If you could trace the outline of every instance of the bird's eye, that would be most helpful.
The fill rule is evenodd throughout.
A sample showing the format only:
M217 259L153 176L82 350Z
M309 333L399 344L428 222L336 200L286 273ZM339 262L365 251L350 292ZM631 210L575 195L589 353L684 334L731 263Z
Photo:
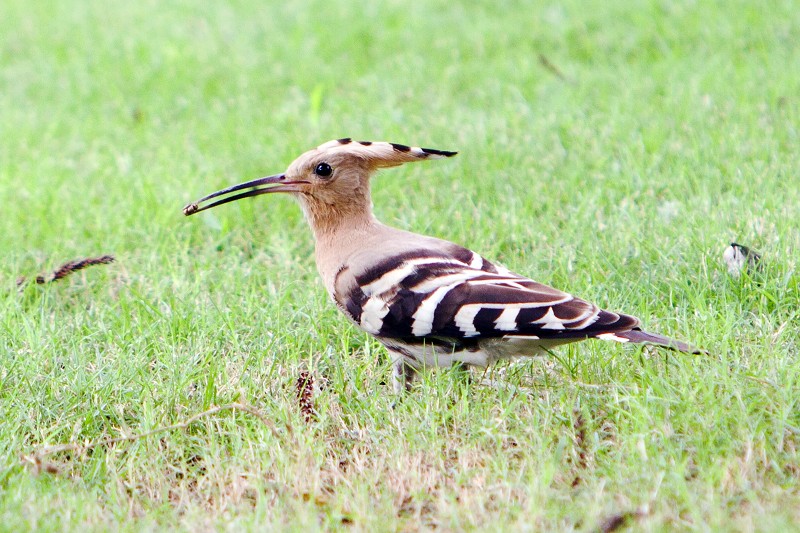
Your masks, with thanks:
M330 177L333 171L332 167L328 163L322 162L315 167L314 172L317 176L324 177Z

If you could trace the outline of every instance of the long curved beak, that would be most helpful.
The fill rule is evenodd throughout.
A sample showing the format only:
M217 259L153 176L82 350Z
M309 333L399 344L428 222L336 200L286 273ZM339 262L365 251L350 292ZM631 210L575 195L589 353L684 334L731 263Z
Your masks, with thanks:
M204 197L195 202L187 204L183 209L184 216L188 216L213 207L244 198L270 193L279 192L298 192L297 186L303 184L308 184L309 182L300 180L296 181L288 181L284 174L280 174L261 178L229 187L225 189L215 192ZM226 197L201 207L200 204L209 200L236 192L245 189L252 189L245 192ZM257 188L261 186L267 186L265 187Z

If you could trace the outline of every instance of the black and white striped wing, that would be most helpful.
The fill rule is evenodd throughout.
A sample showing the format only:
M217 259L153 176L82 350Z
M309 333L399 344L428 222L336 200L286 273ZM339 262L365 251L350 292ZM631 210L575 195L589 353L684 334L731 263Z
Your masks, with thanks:
M363 274L353 277L348 287L342 286L337 301L342 309L364 330L379 337L404 340L445 339L464 341L511 336L536 337L542 339L577 339L630 330L640 323L635 317L608 312L578 298L497 267L473 253L459 248L463 253L452 254L430 251L389 258Z

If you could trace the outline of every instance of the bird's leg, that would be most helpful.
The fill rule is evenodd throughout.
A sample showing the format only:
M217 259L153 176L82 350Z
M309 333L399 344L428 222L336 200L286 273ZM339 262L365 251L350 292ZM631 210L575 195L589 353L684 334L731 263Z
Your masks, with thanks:
M411 389L411 386L417 372L415 368L405 362L403 355L396 355L396 356L393 362L393 389L396 394L400 394Z
M464 379L468 385L472 383L472 376L470 370L470 365L466 363L462 362L457 362L459 363L454 363L453 368L459 377Z

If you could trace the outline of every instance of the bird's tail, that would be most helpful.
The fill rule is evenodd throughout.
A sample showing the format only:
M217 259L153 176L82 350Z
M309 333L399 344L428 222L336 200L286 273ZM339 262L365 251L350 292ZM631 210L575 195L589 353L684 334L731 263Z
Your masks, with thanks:
M639 343L655 345L682 352L701 355L708 355L708 352L702 350L683 342L660 335L649 333L637 328L626 331L613 333L614 337L619 337L621 342L626 342Z

